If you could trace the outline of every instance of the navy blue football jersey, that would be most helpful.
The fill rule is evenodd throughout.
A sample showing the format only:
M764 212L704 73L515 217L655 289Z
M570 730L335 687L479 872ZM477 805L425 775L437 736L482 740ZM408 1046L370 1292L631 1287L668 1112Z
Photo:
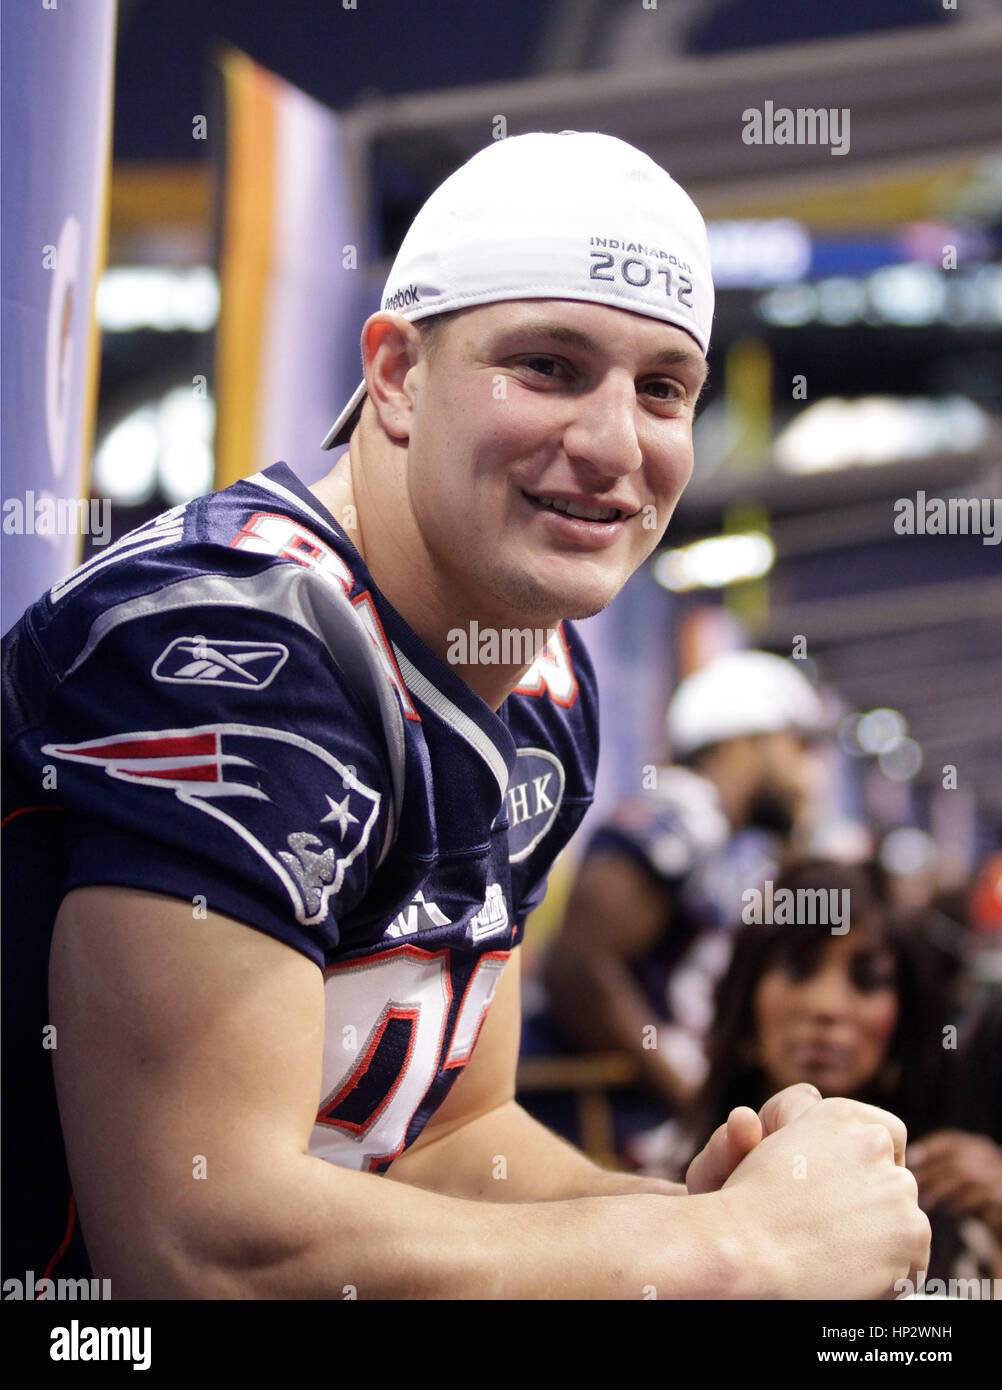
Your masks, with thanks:
M597 700L591 663L571 623L563 624L523 681L496 713L429 649L382 596L347 535L284 463L220 492L171 509L91 559L34 604L4 639L4 708L6 1237L4 1271L51 1270L53 1252L69 1243L59 1274L89 1268L72 1206L51 1072L45 984L52 923L63 895L84 885L116 885L158 892L237 919L305 954L323 973L329 1023L311 1152L338 1165L380 1173L415 1139L470 1057L500 974L545 886L547 871L591 804L597 755Z

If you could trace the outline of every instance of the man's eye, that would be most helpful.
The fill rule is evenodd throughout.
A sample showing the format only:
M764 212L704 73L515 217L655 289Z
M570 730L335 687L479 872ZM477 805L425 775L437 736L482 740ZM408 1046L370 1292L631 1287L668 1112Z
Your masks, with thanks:
M667 401L682 400L685 395L684 389L672 380L656 379L645 384L645 389L655 395L657 399Z
M559 364L555 359L547 357L533 357L525 360L525 365L534 371L547 376L556 376L559 371Z

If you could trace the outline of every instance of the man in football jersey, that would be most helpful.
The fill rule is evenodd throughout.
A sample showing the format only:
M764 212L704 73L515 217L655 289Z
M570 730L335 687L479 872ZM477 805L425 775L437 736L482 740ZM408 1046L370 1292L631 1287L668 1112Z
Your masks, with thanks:
M681 681L669 704L665 724L674 764L654 769L654 783L621 803L592 834L569 897L561 928L547 951L543 972L548 998L546 1007L526 1022L527 1045L533 1050L623 1051L637 1063L638 1085L611 1093L619 1150L636 1159L654 1156L649 1138L639 1148L633 1137L664 1122L665 1115L685 1107L706 1074L703 1037L711 1022L713 988L727 965L747 889L761 887L795 828L815 771L807 745L823 726L822 706L812 687L791 662L758 650L724 652ZM526 1098L531 1111L573 1137L548 1098Z
M432 194L410 228L362 338L364 380L324 442L351 444L325 479L307 489L285 463L162 515L53 587L13 629L6 644L7 833L23 896L7 937L10 1188L19 1194L4 1263L55 1274L92 1269L121 1297L624 1297L769 1293L877 1296L925 1262L928 1240L896 1117L793 1087L756 1113L737 1110L690 1169L689 1190L597 1169L514 1104L521 926L593 794L597 720L593 672L570 620L602 609L652 549L690 475L692 414L703 380L713 302L705 230L693 203L652 160L610 136L567 133L514 137L483 150ZM811 1182L789 1183L792 1155L806 1156Z

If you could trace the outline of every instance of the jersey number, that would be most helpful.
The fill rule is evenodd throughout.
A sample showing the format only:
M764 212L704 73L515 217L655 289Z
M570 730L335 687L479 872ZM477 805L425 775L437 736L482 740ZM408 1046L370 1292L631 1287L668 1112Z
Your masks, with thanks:
M487 952L479 960L463 995L451 1033L447 1033L453 995L448 948L434 952L407 945L332 969L325 975L325 1033L322 1101L313 1130L309 1153L344 1167L371 1172L403 1151L411 1121L440 1071L466 1066L510 952Z

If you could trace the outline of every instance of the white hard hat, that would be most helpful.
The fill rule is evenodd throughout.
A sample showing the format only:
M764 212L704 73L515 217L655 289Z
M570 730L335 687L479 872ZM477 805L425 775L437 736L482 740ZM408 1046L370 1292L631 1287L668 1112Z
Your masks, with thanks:
M823 725L822 705L811 685L790 661L763 652L746 650L723 653L681 682L667 708L666 728L674 757L684 757L699 749L735 737L764 734L789 729L807 733L817 732Z

